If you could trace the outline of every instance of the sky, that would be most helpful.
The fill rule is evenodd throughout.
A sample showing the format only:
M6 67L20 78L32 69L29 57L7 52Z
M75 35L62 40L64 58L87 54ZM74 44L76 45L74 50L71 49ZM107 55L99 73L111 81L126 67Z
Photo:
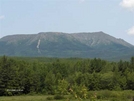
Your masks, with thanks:
M117 38L120 38L134 45L134 0L0 0L0 38L1 38L7 35L20 34L36 34L40 32L63 32L68 33L87 32L96 32L101 31Z

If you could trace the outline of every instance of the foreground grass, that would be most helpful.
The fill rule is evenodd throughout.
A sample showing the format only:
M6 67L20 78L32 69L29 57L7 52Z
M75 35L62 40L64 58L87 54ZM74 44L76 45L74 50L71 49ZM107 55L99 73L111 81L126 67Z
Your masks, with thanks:
M27 96L11 96L7 97L3 96L5 97L0 97L0 101L80 101L76 99L71 100L67 99L59 100L47 100L47 97L49 96L37 95L33 96L29 96L25 95ZM108 100L94 100L97 101L110 101ZM88 99L86 100L83 101L92 101Z
M80 101L76 99L71 100L67 99L59 100L47 100L47 97L49 96L43 96L37 95L35 96L16 96L4 97L0 97L0 101ZM84 101L132 101L132 99L127 99L129 100L123 99L110 98L109 100L107 99L101 99L89 100L91 99L81 100Z
M95 101L134 101L132 100L134 97L134 91L130 90L122 91L112 91L105 90L101 91L91 91L90 90L89 95L91 95L95 93L97 97L97 100Z
M0 97L0 101L46 101L46 98L49 96L37 95L32 96L30 95L25 95L21 96L11 96L5 97L7 96Z
M89 99L88 99L84 100L81 100L82 101L132 101L132 99L134 96L134 91L128 90L130 91L109 91L106 90L102 91L90 91L88 95L89 95ZM48 98L52 98L55 96L47 95L22 95L20 96L4 96L0 97L0 101L80 101L80 100L77 99L68 99L70 98L69 96L65 96L65 99L59 100L52 99L48 99ZM96 94L96 98L95 99L91 99L90 98L94 96L94 94Z

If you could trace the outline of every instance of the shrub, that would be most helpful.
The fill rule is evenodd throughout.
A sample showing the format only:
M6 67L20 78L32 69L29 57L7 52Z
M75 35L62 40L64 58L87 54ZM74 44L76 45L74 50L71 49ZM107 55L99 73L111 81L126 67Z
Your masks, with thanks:
M55 100L59 100L64 99L66 98L62 95L55 95L54 98Z
M49 100L53 100L53 97L48 97L45 99Z

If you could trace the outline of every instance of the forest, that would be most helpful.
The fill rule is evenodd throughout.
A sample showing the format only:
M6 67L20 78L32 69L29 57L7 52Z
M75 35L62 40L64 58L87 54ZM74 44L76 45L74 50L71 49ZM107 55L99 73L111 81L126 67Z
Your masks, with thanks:
M24 58L13 57L4 56L0 57L0 96L6 96L26 94L34 93L36 94L53 95L57 94L64 95L71 93L79 94L83 97L86 97L85 92L90 91L95 91L108 90L113 91L134 90L134 57L131 57L130 61L123 61L121 60L117 62L103 60L98 58L91 59L73 58L65 58L67 59L57 58L53 59L49 58L36 58L34 59L26 57ZM81 92L83 95L80 94Z

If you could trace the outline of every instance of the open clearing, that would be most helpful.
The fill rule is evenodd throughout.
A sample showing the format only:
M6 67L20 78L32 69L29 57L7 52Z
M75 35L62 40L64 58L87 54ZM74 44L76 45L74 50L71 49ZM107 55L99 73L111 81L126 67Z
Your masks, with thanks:
M47 100L47 97L51 97L53 96L41 95L33 95L35 96L29 95L22 95L20 96L7 96L9 97L6 96L0 97L0 101L80 101L78 99L70 100L66 99L58 100ZM117 99L116 99L112 98L114 99L104 100L100 99L96 100L98 99L94 100L87 99L85 100L80 100L83 101L132 101L132 99L127 99L129 100L123 99L125 100Z

